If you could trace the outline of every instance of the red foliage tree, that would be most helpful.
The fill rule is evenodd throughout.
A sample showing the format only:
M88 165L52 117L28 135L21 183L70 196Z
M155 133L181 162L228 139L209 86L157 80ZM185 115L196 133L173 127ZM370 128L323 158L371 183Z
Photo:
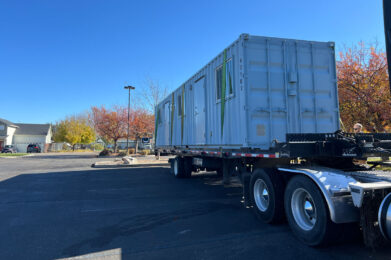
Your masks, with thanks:
M362 42L356 47L347 49L339 54L339 61L337 62L338 84L340 110L341 118L347 131L352 131L353 124L357 122L362 124L367 131L372 132L383 132L390 128L391 112L391 100L389 90L389 86L386 54L375 46L366 47Z
M151 137L154 130L155 125L154 122L154 115L151 114L147 111L143 109L137 109L132 111L131 110L130 123L130 133L132 138L136 140L136 152L137 154L138 146L138 141L143 137Z
M111 109L107 109L103 106L99 107L91 107L92 113L92 118L95 129L98 134L104 139L108 141L112 141L114 144L114 152L117 152L117 143L118 139L126 136L127 132L127 112L126 108L116 106Z

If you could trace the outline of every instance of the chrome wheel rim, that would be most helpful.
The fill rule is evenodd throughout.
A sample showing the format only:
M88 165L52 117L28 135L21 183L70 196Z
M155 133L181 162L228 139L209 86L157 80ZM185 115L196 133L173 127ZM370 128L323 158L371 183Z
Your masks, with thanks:
M178 160L175 159L174 162L174 175L177 176L178 174Z
M307 231L311 230L315 226L317 219L317 214L315 204L313 199L309 193L303 188L299 188L294 191L292 195L291 204L292 213L297 225L302 229Z
M266 183L261 179L257 179L254 185L254 197L256 205L260 211L264 212L268 209L270 200L269 192Z

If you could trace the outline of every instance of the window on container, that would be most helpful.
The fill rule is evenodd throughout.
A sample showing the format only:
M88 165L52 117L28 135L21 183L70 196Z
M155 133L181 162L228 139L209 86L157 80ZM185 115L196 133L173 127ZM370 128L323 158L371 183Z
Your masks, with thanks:
M227 61L226 66L226 81L228 92L229 95L233 95L233 64L232 59L231 59Z
M159 107L157 111L158 124L160 125L162 123L161 114L161 110Z
M177 97L178 115L179 117L184 116L185 116L186 111L185 106L186 103L185 96L184 86L183 85L178 93ZM191 87L190 85L190 89L191 91Z
M233 63L232 58L226 61L225 70L225 93L222 93L223 87L223 65L220 65L220 66L216 68L216 94L217 100L221 100L222 94L224 94L225 98L234 94L234 89L233 82L234 84L233 73Z
M222 85L222 70L223 66L219 66L216 70L216 94L217 100L219 100L221 99Z
M182 116L182 95L178 95L177 98L178 102L177 100L178 111L178 115L179 117Z
M164 122L166 123L170 122L170 102L166 102L164 105Z

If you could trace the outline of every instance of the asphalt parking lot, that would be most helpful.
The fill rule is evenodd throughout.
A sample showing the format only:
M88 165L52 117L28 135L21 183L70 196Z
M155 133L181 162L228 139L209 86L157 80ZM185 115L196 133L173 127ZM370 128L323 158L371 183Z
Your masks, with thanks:
M94 169L89 166L98 159L92 154L61 154L43 155L17 159L0 158L0 259L51 259L84 256L80 259L279 259L391 259L391 250L385 249L374 251L365 247L360 239L324 248L310 248L297 241L291 233L287 224L274 226L261 223L255 218L250 210L244 208L241 199L241 188L236 184L224 187L218 177L212 173L200 173L190 179L177 179L169 175L169 167Z

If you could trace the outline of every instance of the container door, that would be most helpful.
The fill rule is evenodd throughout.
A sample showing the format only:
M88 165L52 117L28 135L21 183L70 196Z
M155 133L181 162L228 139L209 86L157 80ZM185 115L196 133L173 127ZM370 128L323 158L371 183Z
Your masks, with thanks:
M165 145L169 145L170 144L169 141L171 116L171 109L170 102L166 102L164 105L164 119L163 123L164 133L164 139L162 143Z
M206 118L205 116L206 112L205 105L205 77L202 77L202 78L195 82L193 87L194 99L194 119L195 125L194 123L195 143L196 145L200 145L205 144L206 139L205 130L206 125L205 122Z

